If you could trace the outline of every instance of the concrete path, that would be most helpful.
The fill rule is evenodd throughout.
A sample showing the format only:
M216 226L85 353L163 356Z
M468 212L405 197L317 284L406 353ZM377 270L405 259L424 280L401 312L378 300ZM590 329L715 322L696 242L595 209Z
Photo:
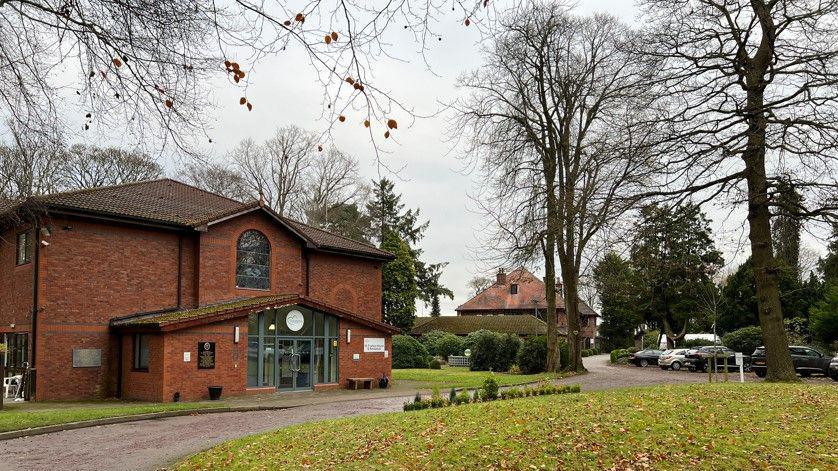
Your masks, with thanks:
M0 470L152 470L164 467L184 457L230 439L300 423L325 419L400 410L407 397L358 396L352 397L338 395L340 402L310 404L286 410L208 414L123 423L22 438L0 442ZM584 391L656 384L706 381L706 375L683 372L667 372L655 367L642 368L610 366L607 355L599 355L583 359L589 374L558 380L558 384L580 384Z

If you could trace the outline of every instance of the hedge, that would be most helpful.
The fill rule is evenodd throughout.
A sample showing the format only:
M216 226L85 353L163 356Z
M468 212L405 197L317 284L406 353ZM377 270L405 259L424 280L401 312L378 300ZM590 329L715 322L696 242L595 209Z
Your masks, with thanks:
M428 368L429 364L430 356L425 346L416 339L407 335L394 335L392 338L392 368L396 369L411 368Z
M763 344L761 327L755 326L748 326L731 332L723 336L722 341L723 345L737 352L741 352L750 356L755 349Z

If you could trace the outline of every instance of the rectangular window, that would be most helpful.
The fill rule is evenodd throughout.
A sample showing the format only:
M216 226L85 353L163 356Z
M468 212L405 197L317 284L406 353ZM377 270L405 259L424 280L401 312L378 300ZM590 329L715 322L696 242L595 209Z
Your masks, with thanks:
M518 292L518 284L511 284L510 289L511 294L517 294Z
M330 383L338 383L338 343L339 343L337 338L333 338L328 340L328 366L329 370L328 381Z
M31 262L32 246L32 237L29 231L20 233L17 235L16 260L16 264L19 265L25 264Z
M258 335L248 337L248 387L255 387L260 386L259 379L259 339Z
M134 350L133 369L136 371L148 371L149 367L149 359L150 355L149 346L149 335L143 334L135 334L134 339Z

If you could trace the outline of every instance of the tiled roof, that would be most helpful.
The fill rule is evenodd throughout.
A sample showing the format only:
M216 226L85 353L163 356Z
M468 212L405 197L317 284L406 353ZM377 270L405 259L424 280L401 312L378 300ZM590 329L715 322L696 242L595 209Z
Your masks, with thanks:
M315 300L295 294L281 294L241 299L189 309L161 311L148 313L142 313L111 319L110 326L117 329L162 330L172 330L193 325L216 322L227 319L240 317L253 312L290 305L301 305L318 310L370 327L387 332L396 333L399 329L385 323L368 319L333 306L327 305Z
M282 218L286 223L312 241L318 248L352 252L360 254L371 254L389 258L393 256L390 253L379 249L371 245L322 230L288 218Z
M410 334L419 335L435 330L448 332L458 335L466 335L472 332L483 329L497 332L515 334L524 336L541 335L546 335L547 327L545 322L532 315L469 315L465 316L418 317Z
M101 214L125 217L180 226L193 226L222 214L229 213L243 208L243 203L170 179L160 179L113 186L60 193L34 197L35 201L53 208L88 211Z
M458 307L456 311L491 311L547 309L545 286L543 281L522 267L510 272L506 277L506 283L502 284L497 282ZM581 315L592 316L597 316L596 312L581 300L579 306ZM558 292L556 298L557 309L564 309L564 300ZM511 284L518 284L517 294L511 294Z
M262 209L305 240L312 248L385 259L391 259L392 255L373 246L321 230L281 216L266 208L261 208L258 201L243 203L167 178L154 180L32 197L25 201L12 204L0 202L0 216L11 216L17 208L27 204L34 208L41 208L88 213L170 226L195 229L240 213Z

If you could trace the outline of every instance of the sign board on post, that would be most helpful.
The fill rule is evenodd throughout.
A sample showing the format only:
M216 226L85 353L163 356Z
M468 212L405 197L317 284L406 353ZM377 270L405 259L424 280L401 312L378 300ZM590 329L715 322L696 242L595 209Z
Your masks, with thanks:
M739 352L735 352L735 359L736 365L740 366L739 367L740 379L740 383L744 383L744 364L743 353Z
M385 338L370 338L364 337L364 353L383 353L385 350Z
M215 351L215 342L200 342L198 345L198 369L215 369L216 358Z

